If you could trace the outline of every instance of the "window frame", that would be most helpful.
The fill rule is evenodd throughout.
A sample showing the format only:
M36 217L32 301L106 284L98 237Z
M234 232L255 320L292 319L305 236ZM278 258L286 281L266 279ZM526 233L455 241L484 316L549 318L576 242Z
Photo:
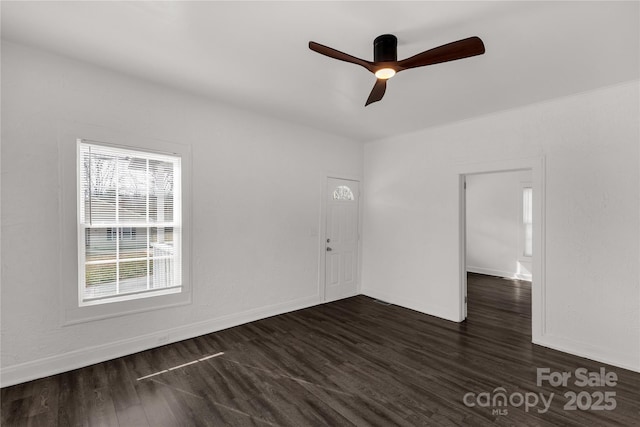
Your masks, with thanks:
M190 146L165 140L134 135L100 127L61 120L58 135L58 161L60 190L59 231L59 307L59 323L63 327L87 322L123 316L148 311L192 304L191 261L192 245L191 234L191 168L192 158ZM84 239L78 239L78 195L80 180L78 175L77 158L78 143L79 139L117 148L180 156L182 163L182 288L181 292L155 296L150 298L132 298L105 304L79 305L78 276L79 268L78 245L84 243Z
M116 294L105 295L87 298L86 288L87 250L87 245L83 246L87 230L104 229L106 234L106 241L114 242L117 248L126 242L134 239L136 227L145 227L149 231L156 224L149 221L149 212L146 213L146 221L137 223L124 221L121 225L117 219L118 212L113 221L107 221L118 225L104 226L98 218L97 225L87 224L85 218L81 218L81 214L87 207L83 201L83 182L82 167L82 149L89 150L93 148L98 152L105 150L107 155L121 157L127 156L161 161L171 163L176 173L173 177L177 192L173 196L175 206L178 211L172 216L171 227L181 227L181 188L182 160L180 156L172 153L162 153L130 147L123 147L86 139L77 139L77 145L78 213L78 302L79 306L106 304L134 299L151 298L156 296L182 292L181 277L180 278L182 244L181 235L174 243L173 250L178 261L175 265L175 277L168 280L172 283L177 282L177 285L153 289L149 289L150 281L147 277L147 289L124 293L118 293L120 278L116 277ZM121 258L117 255L120 251L116 249L116 256L113 263L107 263L115 265L116 276L119 276L118 271L122 272L122 266L130 262L125 258ZM120 186L116 183L116 196ZM118 202L116 199L115 206L117 211ZM148 199L146 209L150 209ZM150 261L147 255L147 268ZM118 175L116 171L116 180Z

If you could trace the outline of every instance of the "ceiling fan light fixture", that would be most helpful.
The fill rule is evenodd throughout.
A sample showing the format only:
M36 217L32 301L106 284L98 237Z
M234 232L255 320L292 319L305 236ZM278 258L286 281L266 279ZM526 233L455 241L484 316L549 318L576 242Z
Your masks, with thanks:
M396 71L392 68L382 68L378 70L375 73L376 78L386 80L392 77L396 74Z
M312 41L309 42L309 48L316 52L334 59L355 64L363 67L370 72L375 74L377 80L364 106L381 100L386 90L386 81L398 72L414 68L467 58L485 53L485 46L481 39L475 36L453 42L427 50L402 60L397 61L397 38L390 34L384 34L374 39L374 62L367 61Z

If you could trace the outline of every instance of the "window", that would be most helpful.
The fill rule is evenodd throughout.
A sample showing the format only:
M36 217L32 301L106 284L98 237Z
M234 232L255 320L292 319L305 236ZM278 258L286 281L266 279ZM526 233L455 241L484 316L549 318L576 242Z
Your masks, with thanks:
M333 199L336 200L341 200L352 201L354 200L354 196L352 190L347 186L339 186L334 190L333 195Z
M181 160L179 156L132 150L84 141L78 141L78 189L79 305L90 305L181 292L182 285Z
M524 246L522 255L526 257L531 257L533 250L533 243L532 200L532 187L522 187L522 215L523 237Z

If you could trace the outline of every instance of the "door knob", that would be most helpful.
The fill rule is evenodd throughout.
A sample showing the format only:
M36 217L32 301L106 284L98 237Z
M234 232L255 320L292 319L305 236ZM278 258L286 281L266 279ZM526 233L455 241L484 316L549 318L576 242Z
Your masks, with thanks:
M332 248L331 247L327 247L326 250L327 251L332 251Z

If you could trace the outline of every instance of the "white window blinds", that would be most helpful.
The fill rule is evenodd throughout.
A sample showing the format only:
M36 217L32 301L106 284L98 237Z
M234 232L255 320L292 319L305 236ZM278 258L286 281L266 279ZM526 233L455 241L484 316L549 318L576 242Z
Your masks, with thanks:
M181 157L109 146L82 140L78 144L78 219L79 265L79 300L81 305L92 304L171 293L180 291L182 274L181 239Z

